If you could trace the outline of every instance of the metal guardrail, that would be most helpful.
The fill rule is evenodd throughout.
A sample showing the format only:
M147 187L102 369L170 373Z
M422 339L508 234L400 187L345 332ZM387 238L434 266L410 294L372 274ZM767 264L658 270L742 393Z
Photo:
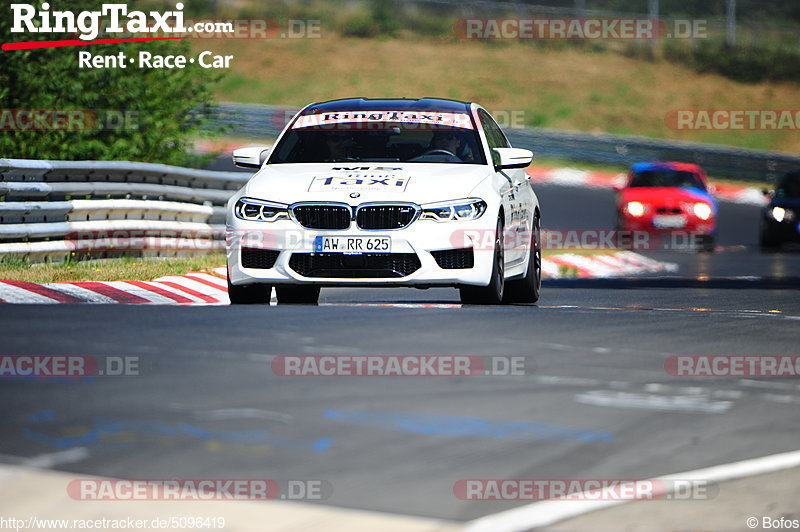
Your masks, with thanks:
M0 159L0 257L11 254L24 256L32 260L61 260L74 254L80 258L128 255L174 255L224 248L224 204L250 177L250 173L205 171L148 163L82 161L77 162ZM506 130L513 145L534 150L538 155L569 160L622 165L645 160L671 160L699 163L713 177L772 182L783 173L800 168L800 156L786 153L742 149L725 146L624 136L535 128ZM278 106L223 103L215 116L218 123L229 125L235 135L263 138L276 137L297 110Z
M512 128L504 130L514 146L533 150L538 156L585 162L628 166L634 162L662 160L687 162L700 164L711 177L773 183L778 177L792 170L800 169L800 155L773 151L753 150L721 145L657 139L637 136L600 134L539 128ZM214 119L221 125L229 126L231 135L259 138L275 138L298 109L277 106L253 104L221 103Z
M233 193L246 183L251 174L236 172L216 172L145 163L81 161L76 162L0 159L0 257L9 255L22 256L34 261L61 260L70 256L81 258L96 257L101 258L125 255L172 256L224 248L224 204Z

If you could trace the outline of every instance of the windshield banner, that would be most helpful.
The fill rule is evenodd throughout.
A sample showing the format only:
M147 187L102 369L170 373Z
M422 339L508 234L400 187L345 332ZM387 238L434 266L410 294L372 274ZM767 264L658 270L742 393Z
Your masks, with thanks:
M416 124L421 126L452 127L464 129L473 129L473 125L469 115L462 113L451 113L408 111L374 111L364 112L347 111L343 112L324 113L312 115L304 115L299 117L292 128L296 129L310 127L319 127L332 126L332 130L342 124L387 123Z

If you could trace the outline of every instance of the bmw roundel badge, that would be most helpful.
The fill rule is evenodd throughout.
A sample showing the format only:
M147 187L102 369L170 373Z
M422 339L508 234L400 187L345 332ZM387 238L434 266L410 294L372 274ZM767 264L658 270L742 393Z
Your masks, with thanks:
M356 198L360 197L360 193L357 192L353 192L348 195L352 198Z

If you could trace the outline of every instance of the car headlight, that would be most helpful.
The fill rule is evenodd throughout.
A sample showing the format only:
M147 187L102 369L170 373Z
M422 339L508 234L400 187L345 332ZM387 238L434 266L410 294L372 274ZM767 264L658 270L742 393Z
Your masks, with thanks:
M778 206L775 206L767 212L772 218L778 222L789 221L794 220L794 212Z
M631 201L626 204L626 210L631 216L638 217L642 216L645 212L645 208L643 204L637 201Z
M428 204L422 206L422 210L421 219L430 219L440 221L463 220L473 220L481 217L488 207L485 201L475 198L468 199Z
M281 219L288 219L288 205L250 198L244 197L238 200L234 207L234 213L237 218L249 221L259 221L272 222Z
M712 214L712 210L709 204L703 203L695 203L693 207L694 214L701 220L705 221L709 219Z

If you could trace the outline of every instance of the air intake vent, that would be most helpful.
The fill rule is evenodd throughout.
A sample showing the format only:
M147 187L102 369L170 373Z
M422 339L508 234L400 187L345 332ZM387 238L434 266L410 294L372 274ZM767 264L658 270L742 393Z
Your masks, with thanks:
M279 251L273 250L255 248L243 247L241 251L241 265L246 268L267 269L273 268L279 256Z
M456 249L433 251L431 253L440 268L445 269L466 269L474 267L474 256L472 247L463 249Z
M411 274L420 268L421 264L416 254L412 253L401 253L349 255L338 253L293 253L289 262L290 268L299 274L306 277L349 278L381 278L404 277Z

